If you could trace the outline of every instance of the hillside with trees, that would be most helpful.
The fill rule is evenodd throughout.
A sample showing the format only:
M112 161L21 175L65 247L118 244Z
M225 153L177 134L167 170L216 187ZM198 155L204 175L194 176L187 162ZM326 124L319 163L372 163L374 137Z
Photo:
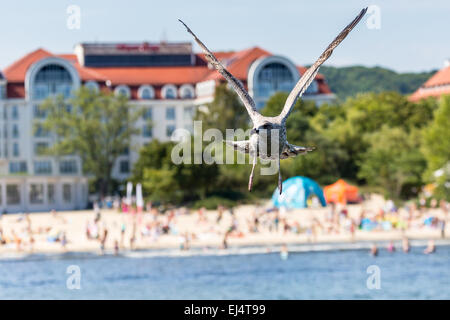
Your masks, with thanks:
M343 101L350 96L354 96L359 93L373 92L378 93L385 91L394 91L404 95L411 94L433 75L436 71L416 73L400 73L381 67L350 66L348 67L336 67L324 66L319 70L325 77L332 91L336 94L339 99Z

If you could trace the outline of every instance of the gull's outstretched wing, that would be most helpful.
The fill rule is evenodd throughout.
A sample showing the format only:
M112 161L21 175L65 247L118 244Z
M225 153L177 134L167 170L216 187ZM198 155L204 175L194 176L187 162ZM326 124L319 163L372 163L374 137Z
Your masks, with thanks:
M294 88L291 92L288 97L281 113L278 117L280 120L285 121L293 108L297 100L305 91L309 86L314 79L318 72L320 66L329 58L333 51L345 38L351 30L355 27L365 14L368 8L364 8L352 22L343 29L339 35L335 38L318 59L303 75L297 83Z
M187 30L194 38L197 43L202 49L204 51L205 57L210 64L214 66L217 70L230 84L239 96L246 107L247 111L253 121L254 116L259 114L256 109L255 104L253 100L245 89L241 81L235 78L218 60L214 55L201 41L182 20L178 20L185 26Z

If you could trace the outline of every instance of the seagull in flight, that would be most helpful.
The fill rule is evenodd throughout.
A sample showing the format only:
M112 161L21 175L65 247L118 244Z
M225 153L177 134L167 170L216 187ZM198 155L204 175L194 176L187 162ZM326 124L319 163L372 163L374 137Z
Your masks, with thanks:
M241 99L253 123L253 127L250 133L249 140L237 141L224 141L229 145L241 152L249 154L252 160L252 168L249 180L248 188L251 192L255 167L258 157L264 160L273 160L277 161L278 169L278 188L281 195L282 191L282 181L280 169L280 160L305 154L314 150L314 147L304 147L291 144L287 141L286 132L286 121L297 100L306 90L312 82L317 74L320 66L330 57L333 51L345 38L348 34L360 21L368 9L364 8L351 23L346 26L330 44L311 67L304 73L290 93L280 114L275 117L266 117L260 114L256 108L255 103L244 87L240 80L235 78L182 20L179 20L186 28L188 32L192 35L197 43L202 49L208 62L225 78Z

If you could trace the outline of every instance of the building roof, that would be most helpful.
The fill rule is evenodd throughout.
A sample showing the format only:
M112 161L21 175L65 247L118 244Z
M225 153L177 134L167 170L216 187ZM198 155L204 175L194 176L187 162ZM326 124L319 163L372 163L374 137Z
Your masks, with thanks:
M32 64L42 59L49 57L58 57L64 59L72 64L77 71L82 82L93 80L104 84L108 79L113 87L121 84L125 84L131 86L136 86L147 84L157 86L161 86L165 84L173 84L177 85L186 84L193 84L207 80L224 81L223 77L210 66L202 53L196 53L193 65L187 66L163 66L123 67L88 67L80 65L76 54L54 54L44 49L40 48L29 53L13 63L2 71L8 83L8 97L24 97L24 91L23 85L27 71ZM271 53L258 47L253 47L241 51L215 52L216 57L220 60L235 77L246 83L249 68L252 63L259 58L272 55ZM318 74L315 79L318 80L320 93L331 93L331 92L322 75ZM298 70L302 75L307 69L299 65Z
M412 101L417 101L429 97L439 97L445 94L450 94L450 65L445 67L437 72L431 77L417 90L408 98Z

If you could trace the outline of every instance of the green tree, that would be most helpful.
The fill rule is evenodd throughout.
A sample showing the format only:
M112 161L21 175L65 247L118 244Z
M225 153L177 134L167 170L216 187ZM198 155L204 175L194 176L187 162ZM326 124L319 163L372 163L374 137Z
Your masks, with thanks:
M450 197L449 189L445 187L445 183L448 183L450 179L450 174L449 170L450 164L450 96L445 96L441 98L439 108L434 113L434 118L429 127L425 128L423 132L423 138L422 149L427 161L427 170L424 175L425 179L432 182L435 179L434 172L438 170L442 170L443 175L437 176L438 187L437 191L439 197L445 197L448 201Z
M174 203L178 203L182 199L183 195L175 177L177 171L173 169L163 168L156 169L152 168L145 168L143 172L142 182L143 188L148 199L158 202L167 203L171 202Z
M414 131L409 134L400 128L390 128L384 125L380 130L365 137L369 146L366 152L363 154L359 163L360 168L358 174L359 178L364 178L370 185L382 187L386 191L386 195L398 199L401 197L408 197L417 192L422 184L421 176L426 166L426 162L419 149L419 131Z
M210 165L203 163L200 164L188 163L175 164L172 160L172 150L175 145L173 142L160 142L154 139L152 142L141 148L138 161L134 165L131 181L137 182L142 182L144 194L149 198L155 201L177 203L202 199L211 194L217 187L216 179L219 174L219 167L215 164ZM191 148L193 144L191 140Z
M391 128L400 128L407 133L426 126L432 118L433 111L436 107L436 102L432 99L414 103L409 102L406 97L394 92L383 92L378 94L372 93L363 94L347 99L341 106L327 106L322 113L322 107L311 122L311 126L318 132L326 138L338 149L342 151L346 155L345 160L339 164L339 170L342 177L353 180L359 179L360 183L364 182L361 175L357 175L362 156L366 151L369 146L368 141L365 136L378 131L385 125Z
M131 136L140 132L134 125L141 113L137 111L130 112L130 107L127 98L123 96L117 97L109 93L98 92L82 87L69 99L64 99L61 95L46 99L40 107L47 116L43 123L39 124L43 129L53 133L55 137L55 142L49 151L56 156L75 155L81 157L83 173L91 176L95 179L95 183L101 196L111 193L112 179L112 171L118 157L130 148Z

